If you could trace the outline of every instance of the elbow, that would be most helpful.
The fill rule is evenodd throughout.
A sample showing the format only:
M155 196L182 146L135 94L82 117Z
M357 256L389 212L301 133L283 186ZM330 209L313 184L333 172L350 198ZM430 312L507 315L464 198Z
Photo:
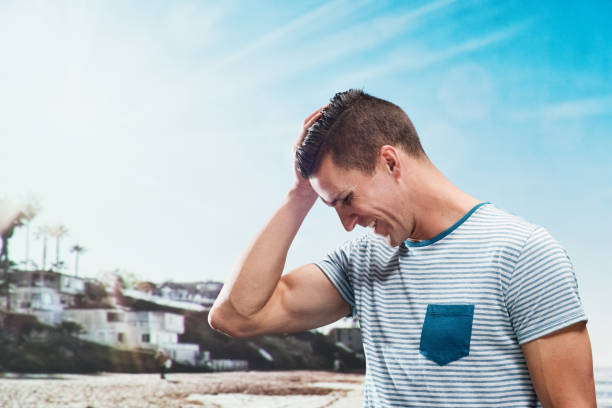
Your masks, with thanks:
M215 305L210 311L208 315L208 322L210 327L214 330L225 334L231 337L235 337L235 330L233 330L231 325L227 324L228 320L227 316L223 316L224 314L222 308L219 306Z
M209 311L208 316L208 323L209 325L212 329L217 331L221 331L221 324L219 316L218 308L214 307Z
M242 317L234 311L227 309L232 309L231 307L223 304L219 305L215 304L208 314L208 322L211 328L215 330L237 339L242 339L252 337L256 334L250 328L249 319Z

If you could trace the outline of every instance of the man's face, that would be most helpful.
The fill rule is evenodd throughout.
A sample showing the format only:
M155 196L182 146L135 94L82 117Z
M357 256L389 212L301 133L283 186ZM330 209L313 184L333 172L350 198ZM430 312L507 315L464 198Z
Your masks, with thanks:
M328 154L323 160L319 169L310 179L310 183L323 202L335 209L345 229L350 232L357 225L372 228L376 234L385 237L389 245L393 247L397 246L409 237L410 229L406 219L402 219L401 206L402 199L398 184L389 169L385 168L384 162L379 163L372 175L367 175L357 169L349 170L338 167Z

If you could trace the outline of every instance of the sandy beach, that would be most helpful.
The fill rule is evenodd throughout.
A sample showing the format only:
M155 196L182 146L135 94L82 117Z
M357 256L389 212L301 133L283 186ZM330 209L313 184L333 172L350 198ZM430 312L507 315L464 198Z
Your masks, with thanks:
M73 375L69 374L47 375L30 375L0 374L0 406L7 408L52 407L104 408L117 407L125 408L182 407L203 407L228 408L239 407L272 408L277 407L308 408L339 408L360 407L363 399L363 375L308 371L292 371L288 372L235 372L196 374L169 373L164 381L154 374L125 374Z

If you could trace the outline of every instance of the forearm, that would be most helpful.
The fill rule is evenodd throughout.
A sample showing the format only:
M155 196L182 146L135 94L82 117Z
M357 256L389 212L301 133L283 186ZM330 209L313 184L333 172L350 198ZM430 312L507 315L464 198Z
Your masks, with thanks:
M215 303L215 307L228 302L230 307L237 313L243 317L248 317L261 310L270 298L280 279L284 268L287 253L304 219L316 200L316 195L310 194L304 194L295 189L290 191L285 200L245 252L223 289Z

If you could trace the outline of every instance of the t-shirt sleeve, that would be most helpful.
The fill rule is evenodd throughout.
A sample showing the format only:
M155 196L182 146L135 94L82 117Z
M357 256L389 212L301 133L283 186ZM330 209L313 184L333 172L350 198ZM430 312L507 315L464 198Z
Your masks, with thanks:
M356 316L354 292L349 276L350 260L350 255L352 244L351 240L343 245L330 252L314 264L319 267L335 287L344 299L351 307L351 315Z
M523 344L578 322L587 320L579 295L577 281L572 264L567 254L560 244L543 227L537 227L525 243L516 263L506 294L506 301L511 321L519 343Z

